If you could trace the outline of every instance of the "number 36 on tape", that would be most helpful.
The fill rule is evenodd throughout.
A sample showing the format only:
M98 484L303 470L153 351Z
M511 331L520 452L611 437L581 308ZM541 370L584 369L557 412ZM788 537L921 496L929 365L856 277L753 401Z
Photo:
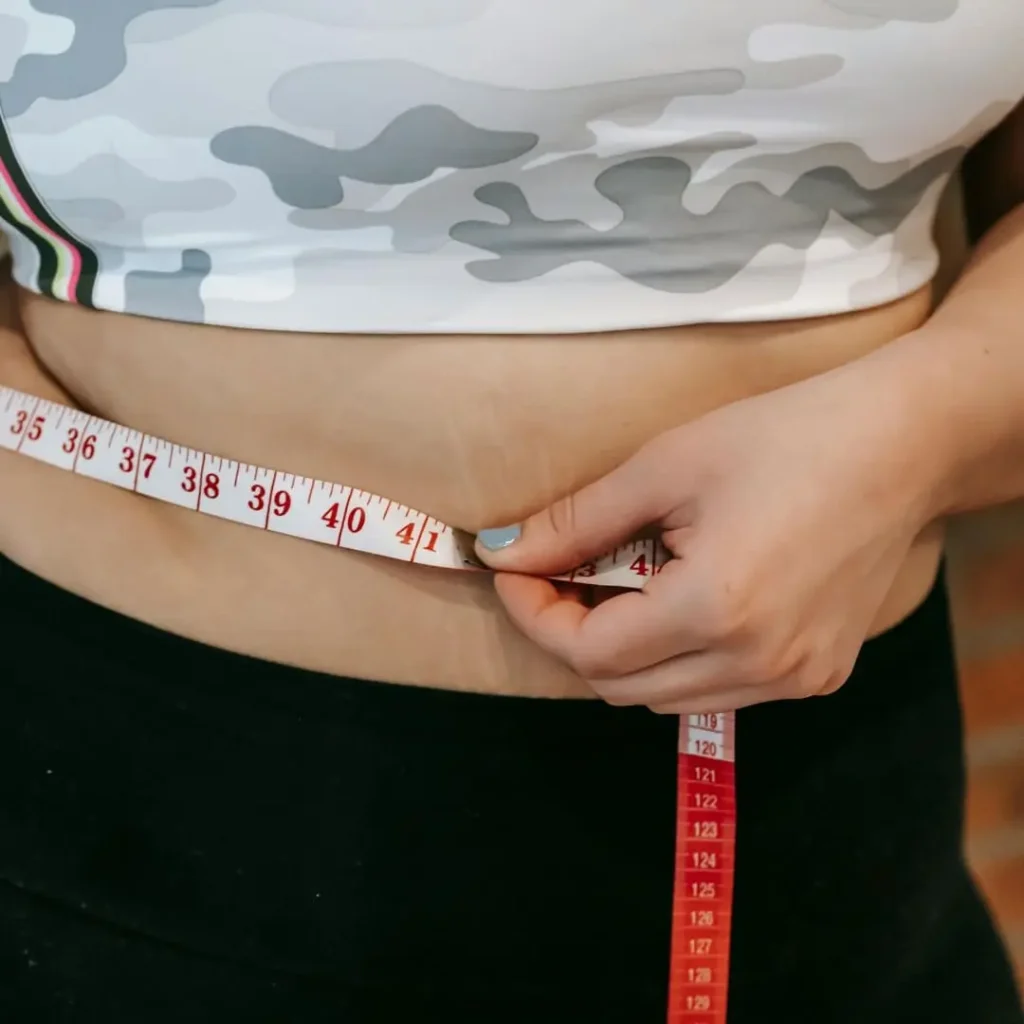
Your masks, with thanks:
M471 539L428 515L376 495L355 488L255 466L190 449L93 416L88 413L6 388L0 388L0 446L62 469L168 503L249 526L343 548L442 568L476 570L485 568L473 555ZM585 581L593 585L638 588L668 560L662 547L651 539L634 542L557 579Z

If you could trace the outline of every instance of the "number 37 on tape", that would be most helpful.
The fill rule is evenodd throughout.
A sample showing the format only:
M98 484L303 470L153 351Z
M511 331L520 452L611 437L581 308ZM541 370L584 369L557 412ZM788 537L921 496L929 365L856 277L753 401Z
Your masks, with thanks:
M0 447L12 449L40 461L159 500L235 522L320 543L444 567L473 565L449 527L419 512L364 491L291 474L280 473L188 449L60 405L25 397L0 411Z
M472 553L472 539L427 515L374 494L343 485L275 471L215 456L168 442L72 408L0 387L0 448L12 449L36 460L164 502L237 523L334 546L442 568L471 570L484 568ZM634 541L557 579L628 588L641 587L668 559L667 553L652 539Z

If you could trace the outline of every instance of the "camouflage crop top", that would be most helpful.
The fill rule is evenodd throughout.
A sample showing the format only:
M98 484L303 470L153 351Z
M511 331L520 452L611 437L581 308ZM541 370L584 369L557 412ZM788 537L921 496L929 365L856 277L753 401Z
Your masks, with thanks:
M571 332L733 320L754 321L837 313L894 300L929 281L938 261L931 235L937 199L963 153L1024 95L1023 0L95 0L0 0L0 213L20 285L68 302L177 321L302 331L375 332Z

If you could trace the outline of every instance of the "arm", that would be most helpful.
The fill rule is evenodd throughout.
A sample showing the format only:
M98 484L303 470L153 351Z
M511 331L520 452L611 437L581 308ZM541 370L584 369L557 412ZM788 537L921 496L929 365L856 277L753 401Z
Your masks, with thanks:
M922 328L868 358L862 369L869 374L877 373L896 383L910 412L932 439L930 465L934 475L933 512L938 516L995 504L1024 496L1024 108L1024 103L971 153L964 170L966 210L972 235L981 239L964 273L935 314Z
M16 288L11 273L11 263L9 255L0 255L0 386L7 386L69 405L78 404L53 379L36 358L25 336L18 312Z
M861 359L807 380L725 406L655 439L610 474L513 528L480 535L478 551L498 572L495 585L507 611L527 636L568 664L611 704L644 704L673 714L724 711L759 702L831 693L847 679L877 611L925 525L950 513L1024 497L1024 105L973 153L967 168L967 207L975 234L984 234L961 278L926 325ZM534 574L561 573L611 548L647 524L656 524L673 559L639 591L588 606L577 594L561 592Z

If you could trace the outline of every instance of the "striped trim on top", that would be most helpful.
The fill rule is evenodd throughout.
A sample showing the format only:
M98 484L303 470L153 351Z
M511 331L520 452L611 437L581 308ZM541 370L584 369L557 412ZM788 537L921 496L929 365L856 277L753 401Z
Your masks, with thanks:
M98 260L94 252L55 219L35 192L17 160L4 115L0 111L0 220L5 221L33 244L39 254L39 272L36 285L41 293L59 300L92 307L92 299L98 268Z

